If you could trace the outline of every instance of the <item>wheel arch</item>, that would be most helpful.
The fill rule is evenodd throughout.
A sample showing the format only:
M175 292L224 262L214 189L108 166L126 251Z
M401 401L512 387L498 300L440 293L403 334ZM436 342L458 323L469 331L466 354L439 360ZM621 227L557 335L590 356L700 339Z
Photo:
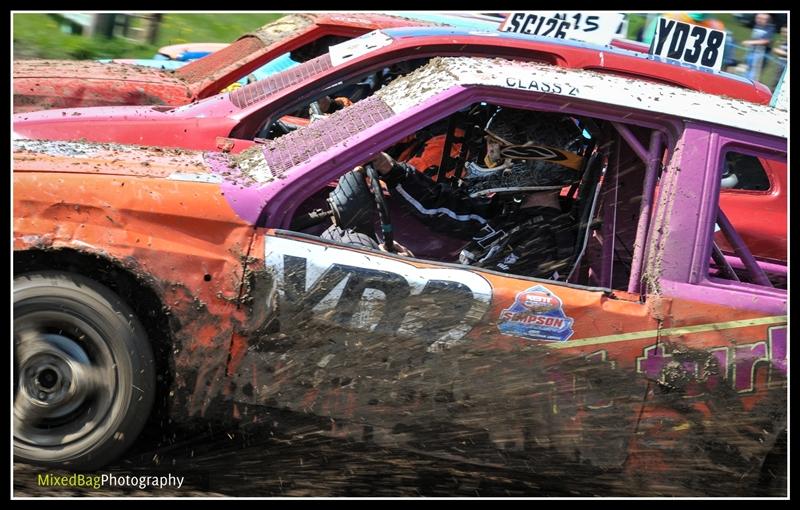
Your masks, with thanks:
M82 275L107 287L132 309L143 326L152 349L156 366L156 393L150 417L139 437L161 432L169 421L169 395L174 379L175 368L171 354L174 343L175 320L164 305L161 293L156 282L150 281L126 267L119 261L100 253L92 253L69 248L53 249L34 249L14 250L13 269L14 277L26 273L38 271L61 271Z

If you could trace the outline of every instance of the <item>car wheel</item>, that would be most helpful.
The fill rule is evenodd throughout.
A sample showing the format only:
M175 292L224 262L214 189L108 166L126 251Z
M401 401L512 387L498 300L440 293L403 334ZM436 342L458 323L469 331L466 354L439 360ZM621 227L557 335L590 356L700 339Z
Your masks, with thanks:
M130 308L107 287L80 275L57 272L40 272L20 275L14 279L14 453L18 460L31 463L63 466L73 470L97 468L114 460L135 440L147 420L154 399L155 381L155 365L151 348L142 326Z

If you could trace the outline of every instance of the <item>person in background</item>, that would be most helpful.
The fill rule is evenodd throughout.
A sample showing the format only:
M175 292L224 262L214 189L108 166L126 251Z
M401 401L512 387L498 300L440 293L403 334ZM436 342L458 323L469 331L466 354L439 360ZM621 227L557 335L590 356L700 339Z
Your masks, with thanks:
M773 87L773 91L777 86L778 82L779 82L787 63L788 53L787 42L788 30L786 26L782 26L781 29L772 52L776 59L777 64L779 68L776 74L775 82Z
M746 59L747 69L746 78L757 81L760 75L763 65L764 58L771 44L772 39L775 33L775 28L772 23L770 14L764 13L760 13L755 16L755 23L750 38L742 43L748 50Z

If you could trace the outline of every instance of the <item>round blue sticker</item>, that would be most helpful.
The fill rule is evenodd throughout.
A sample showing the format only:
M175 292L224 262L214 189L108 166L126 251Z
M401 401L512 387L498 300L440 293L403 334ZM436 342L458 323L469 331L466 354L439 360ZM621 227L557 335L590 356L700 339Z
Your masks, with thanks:
M498 322L498 328L503 334L536 340L565 342L573 334L572 325L575 320L566 316L563 310L563 304L560 298L540 284L517 293L514 303L508 308L502 310Z

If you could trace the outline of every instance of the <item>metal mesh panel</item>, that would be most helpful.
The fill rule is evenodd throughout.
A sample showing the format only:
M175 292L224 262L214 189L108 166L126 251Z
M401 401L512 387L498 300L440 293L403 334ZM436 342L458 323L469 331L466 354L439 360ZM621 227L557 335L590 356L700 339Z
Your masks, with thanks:
M246 37L235 42L219 51L214 52L202 58L189 63L175 71L175 75L189 83L200 81L209 77L221 69L247 57L264 47L263 44L257 37Z
M380 99L374 96L363 100L352 106L339 111L324 119L315 122L304 128L292 132L268 143L263 147L264 157L273 173L279 176L290 168L339 143L351 136L393 115L393 110Z
M330 57L327 53L309 61L233 91L230 95L231 102L239 108L250 106L283 89L299 83L310 77L324 72L332 67Z

